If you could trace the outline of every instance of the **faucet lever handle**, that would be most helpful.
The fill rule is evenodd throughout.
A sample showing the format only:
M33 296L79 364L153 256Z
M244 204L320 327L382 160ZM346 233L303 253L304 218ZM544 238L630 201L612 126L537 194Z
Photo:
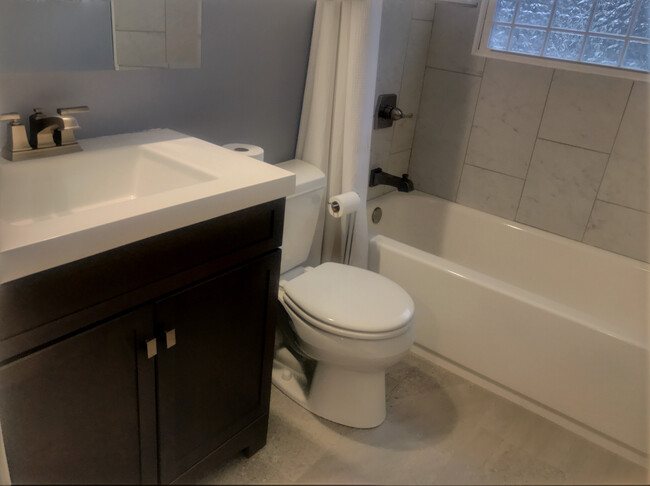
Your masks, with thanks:
M57 113L60 115L69 115L77 113L87 112L89 111L89 107L84 105L80 106L70 107L57 108Z
M15 112L11 112L11 113L0 114L0 121L12 121L12 124L18 124L15 122L19 122L21 117L19 113Z

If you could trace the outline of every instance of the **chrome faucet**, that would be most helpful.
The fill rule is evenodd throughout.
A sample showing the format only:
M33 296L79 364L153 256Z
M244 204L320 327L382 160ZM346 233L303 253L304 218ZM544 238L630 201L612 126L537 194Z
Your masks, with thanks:
M73 130L80 128L75 118L69 115L89 111L88 106L76 106L78 107L61 108L57 109L57 115L45 115L40 108L34 109L34 113L29 118L29 137L28 144L25 127L20 122L20 117L18 113L11 113L0 115L0 120L7 120L11 121L8 127L6 144L2 151L2 157L13 161L64 154L82 150L75 140Z
M39 149L58 146L68 145L76 143L72 130L76 129L80 127L75 118L69 115L76 113L86 112L89 110L87 106L78 106L80 107L62 108L57 109L58 115L49 116L44 114L40 108L35 108L34 113L29 117L30 127L30 144L33 149Z

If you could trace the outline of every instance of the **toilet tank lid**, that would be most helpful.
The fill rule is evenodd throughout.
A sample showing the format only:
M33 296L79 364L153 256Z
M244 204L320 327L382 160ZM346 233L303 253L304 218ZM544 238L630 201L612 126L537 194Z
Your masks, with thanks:
M296 175L296 187L295 194L304 193L316 189L325 188L326 180L325 174L315 166L309 163L299 159L293 159L288 161L277 164L278 167L293 173Z

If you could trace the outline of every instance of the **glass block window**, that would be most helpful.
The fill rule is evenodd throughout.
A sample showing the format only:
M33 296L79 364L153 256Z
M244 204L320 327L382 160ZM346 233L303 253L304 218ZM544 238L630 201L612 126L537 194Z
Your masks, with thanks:
M564 61L569 61L646 72L650 72L650 0L491 0L493 8L492 17L486 19L485 29L490 28L487 43L488 50L508 52Z

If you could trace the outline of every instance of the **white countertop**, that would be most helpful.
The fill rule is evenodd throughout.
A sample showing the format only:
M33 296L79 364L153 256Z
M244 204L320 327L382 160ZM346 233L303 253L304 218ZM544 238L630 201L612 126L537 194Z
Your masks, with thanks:
M162 129L143 132L81 140L82 152L66 155L19 162L0 162L0 283L6 282L149 237L290 195L295 191L295 177L292 173L210 143L171 130ZM57 169L68 164L79 164L92 157L107 167L122 154L137 146L156 156L183 161L183 167L204 177L185 186L143 195L128 195L110 202L57 213L46 217L17 219L15 213L28 213L31 199L39 199L41 213L45 195L37 194L32 198L19 187L25 185L25 192L33 186L41 194L42 188L63 183L63 178L57 180ZM70 182L76 175L64 176L71 191L101 191L114 181L104 176ZM34 179L46 173L50 186L44 186L42 181L30 186ZM121 175L109 174L116 179ZM59 186L57 198L61 199Z

